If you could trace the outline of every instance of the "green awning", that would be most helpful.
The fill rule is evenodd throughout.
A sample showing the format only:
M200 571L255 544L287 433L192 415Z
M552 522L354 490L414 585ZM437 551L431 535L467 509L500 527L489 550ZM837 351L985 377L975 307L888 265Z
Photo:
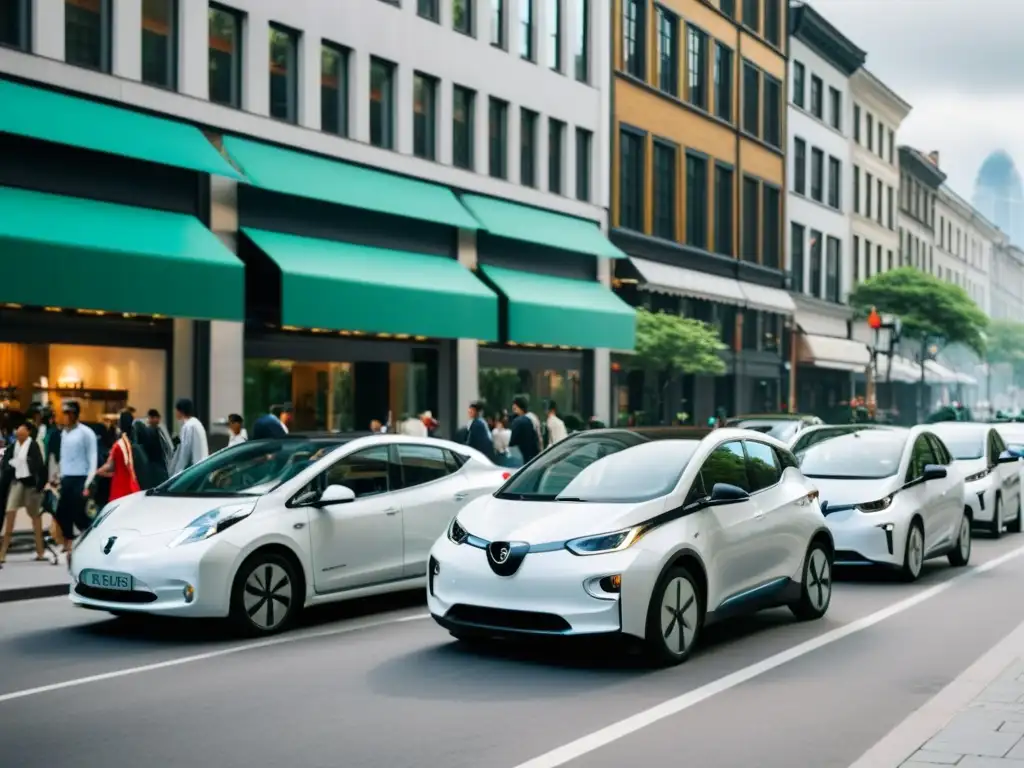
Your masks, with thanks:
M461 199L488 233L502 237L599 257L614 258L626 258L626 254L614 245L600 230L596 223L565 215L533 208L497 199L465 194Z
M0 80L0 131L22 136L140 160L238 179L240 176L196 127L80 98Z
M508 341L516 343L594 348L603 347L626 351L634 349L635 340L635 310L599 282L570 279L483 265L482 272L508 300Z
M213 233L192 216L9 188L0 186L0 251L3 276L0 280L0 302L5 303L201 319L244 320L244 266Z
M244 228L243 232L281 269L281 302L282 324L297 327L448 338L472 338L488 341L496 340L498 335L498 297L467 269L451 258L385 249Z
M477 230L478 224L459 202L454 193L446 187L367 168L226 135L223 141L224 149L243 171L253 185L270 191L459 228Z

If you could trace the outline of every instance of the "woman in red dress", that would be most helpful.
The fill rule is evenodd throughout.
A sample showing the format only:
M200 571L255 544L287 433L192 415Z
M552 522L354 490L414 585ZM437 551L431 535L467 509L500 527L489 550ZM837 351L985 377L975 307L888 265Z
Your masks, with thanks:
M140 487L135 471L132 444L130 438L134 419L129 411L122 411L119 417L119 429L120 435L117 441L111 449L106 463L96 473L100 475L111 479L109 502L140 491Z

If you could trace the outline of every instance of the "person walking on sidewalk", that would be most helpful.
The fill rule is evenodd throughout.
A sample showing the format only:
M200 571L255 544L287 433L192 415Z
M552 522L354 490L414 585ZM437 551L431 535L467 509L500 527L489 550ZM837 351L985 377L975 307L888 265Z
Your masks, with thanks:
M529 397L521 394L513 398L512 409L515 416L510 426L509 448L512 455L510 466L522 466L541 452L543 444L539 420L529 409Z
M243 417L239 414L233 413L227 417L227 424L230 435L228 443L228 447L243 443L248 441L248 435L244 425Z
M108 503L137 492L141 489L137 474L133 451L133 445L129 435L131 434L134 420L132 414L128 410L120 412L119 421L119 436L110 451L106 463L96 472L99 476L111 478L110 490L108 499Z
M270 406L269 413L258 418L253 424L252 440L279 438L286 436L289 432L288 425L291 421L292 411L290 404Z
M36 561L45 561L41 512L42 493L47 481L47 473L42 451L36 441L30 437L30 424L24 423L15 430L15 442L6 449L0 462L0 497L5 503L6 517L4 522L2 542L0 546L0 566L4 563L12 539L18 509L25 508L31 520L35 543Z
M546 423L547 433L547 443L549 447L567 438L568 434L564 422L558 417L556 402L550 401L548 405L548 411Z
M90 493L89 488L96 474L98 458L97 436L93 430L80 422L80 406L76 401L69 401L63 407L66 427L61 439L60 494L57 511L57 520L61 531L67 562L70 568L72 546L76 535L75 530L86 531L92 523L86 512L86 504Z
M176 416L181 424L179 435L180 441L172 462L169 473L171 477L176 475L206 458L209 454L207 435L205 429L199 419L195 417L195 409L192 400L188 398L180 398L175 405Z
M492 437L484 416L484 402L477 401L470 404L468 408L468 420L466 442L470 447L475 449L492 461L495 457Z

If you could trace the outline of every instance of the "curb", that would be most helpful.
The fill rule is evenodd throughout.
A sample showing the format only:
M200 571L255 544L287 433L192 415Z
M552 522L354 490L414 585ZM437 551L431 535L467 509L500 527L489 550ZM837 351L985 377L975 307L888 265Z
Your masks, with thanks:
M68 595L70 591L70 584L51 584L47 585L6 589L0 588L0 603L4 603L53 597Z

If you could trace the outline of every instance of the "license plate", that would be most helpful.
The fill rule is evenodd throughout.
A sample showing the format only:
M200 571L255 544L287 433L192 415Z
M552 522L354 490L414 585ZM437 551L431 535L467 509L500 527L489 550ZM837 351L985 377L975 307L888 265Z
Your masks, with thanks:
M133 588L133 580L131 576L127 574L112 572L93 570L85 570L81 576L81 580L86 586L119 591L131 591Z

